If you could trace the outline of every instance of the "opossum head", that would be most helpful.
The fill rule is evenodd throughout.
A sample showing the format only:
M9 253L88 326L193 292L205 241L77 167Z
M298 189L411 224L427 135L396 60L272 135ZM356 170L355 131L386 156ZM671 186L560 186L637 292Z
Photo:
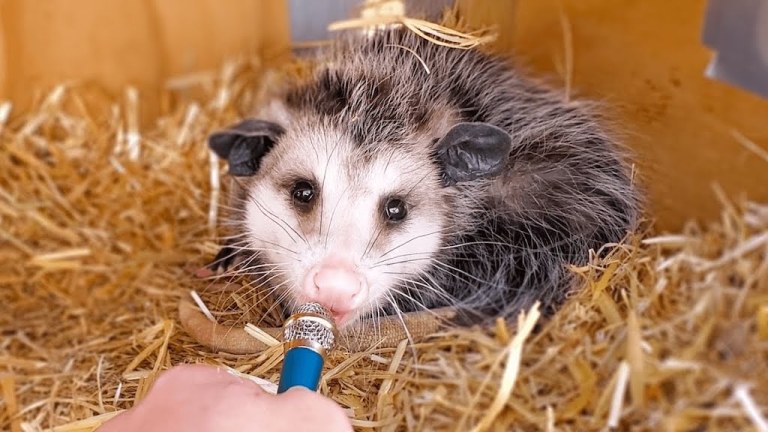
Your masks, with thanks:
M285 112L267 120L249 119L211 136L208 144L222 158L228 160L230 174L235 176L243 191L240 204L243 246L258 253L260 270L269 272L270 284L282 298L295 305L316 300L331 310L338 325L342 326L393 301L397 296L408 295L398 288L410 281L439 296L439 288L418 279L431 266L436 265L441 249L456 229L454 216L461 212L455 191L461 184L497 174L505 165L511 139L506 132L491 125L475 123L442 124L398 137L397 142L361 143L325 116Z

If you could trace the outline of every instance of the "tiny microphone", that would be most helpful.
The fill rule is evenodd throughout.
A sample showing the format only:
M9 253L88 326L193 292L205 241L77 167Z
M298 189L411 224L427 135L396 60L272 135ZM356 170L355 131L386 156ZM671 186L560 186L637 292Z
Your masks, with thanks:
M288 319L283 326L284 346L284 359L277 394L282 393L295 386L302 386L315 392L318 388L323 366L326 355L333 349L337 335L335 325L330 313L320 303L308 303L301 306Z

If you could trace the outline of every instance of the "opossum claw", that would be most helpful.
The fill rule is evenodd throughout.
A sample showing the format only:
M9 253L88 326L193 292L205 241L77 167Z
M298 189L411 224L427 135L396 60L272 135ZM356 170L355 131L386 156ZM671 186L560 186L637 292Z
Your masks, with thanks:
M238 251L230 246L225 244L225 245L221 247L219 251L211 263L209 263L206 267L215 273L219 271L226 271L234 266L239 255Z

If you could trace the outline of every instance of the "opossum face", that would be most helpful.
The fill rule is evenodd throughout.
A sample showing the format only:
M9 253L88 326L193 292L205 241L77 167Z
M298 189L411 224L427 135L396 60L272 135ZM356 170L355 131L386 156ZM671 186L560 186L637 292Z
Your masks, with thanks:
M431 266L451 232L452 183L476 177L478 156L489 156L492 152L473 152L467 147L466 132L473 127L465 126L462 134L452 133L452 146L434 146L435 137L423 136L424 142L394 145L365 146L355 142L338 129L322 122L294 123L286 129L271 123L251 121L238 126L240 132L211 139L211 147L230 162L230 173L248 177L243 202L243 225L249 248L258 252L261 262L273 270L273 284L294 305L315 300L330 309L339 327L403 294L397 288L407 281L415 280ZM502 154L494 163L499 164L508 149L508 135L502 134ZM485 174L495 170L486 163Z

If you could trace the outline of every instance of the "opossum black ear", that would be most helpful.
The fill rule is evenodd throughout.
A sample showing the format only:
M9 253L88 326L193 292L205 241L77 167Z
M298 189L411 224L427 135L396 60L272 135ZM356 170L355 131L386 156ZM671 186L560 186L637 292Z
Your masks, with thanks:
M217 156L228 161L230 174L234 176L253 176L258 170L262 157L267 154L274 144L276 140L285 131L282 127L275 123L254 119L247 119L231 126L224 130L211 134L208 140L209 147Z
M501 128L485 123L459 123L450 130L437 144L437 156L443 170L443 181L446 186L485 177L491 177L500 173L507 161L511 147L511 136Z

